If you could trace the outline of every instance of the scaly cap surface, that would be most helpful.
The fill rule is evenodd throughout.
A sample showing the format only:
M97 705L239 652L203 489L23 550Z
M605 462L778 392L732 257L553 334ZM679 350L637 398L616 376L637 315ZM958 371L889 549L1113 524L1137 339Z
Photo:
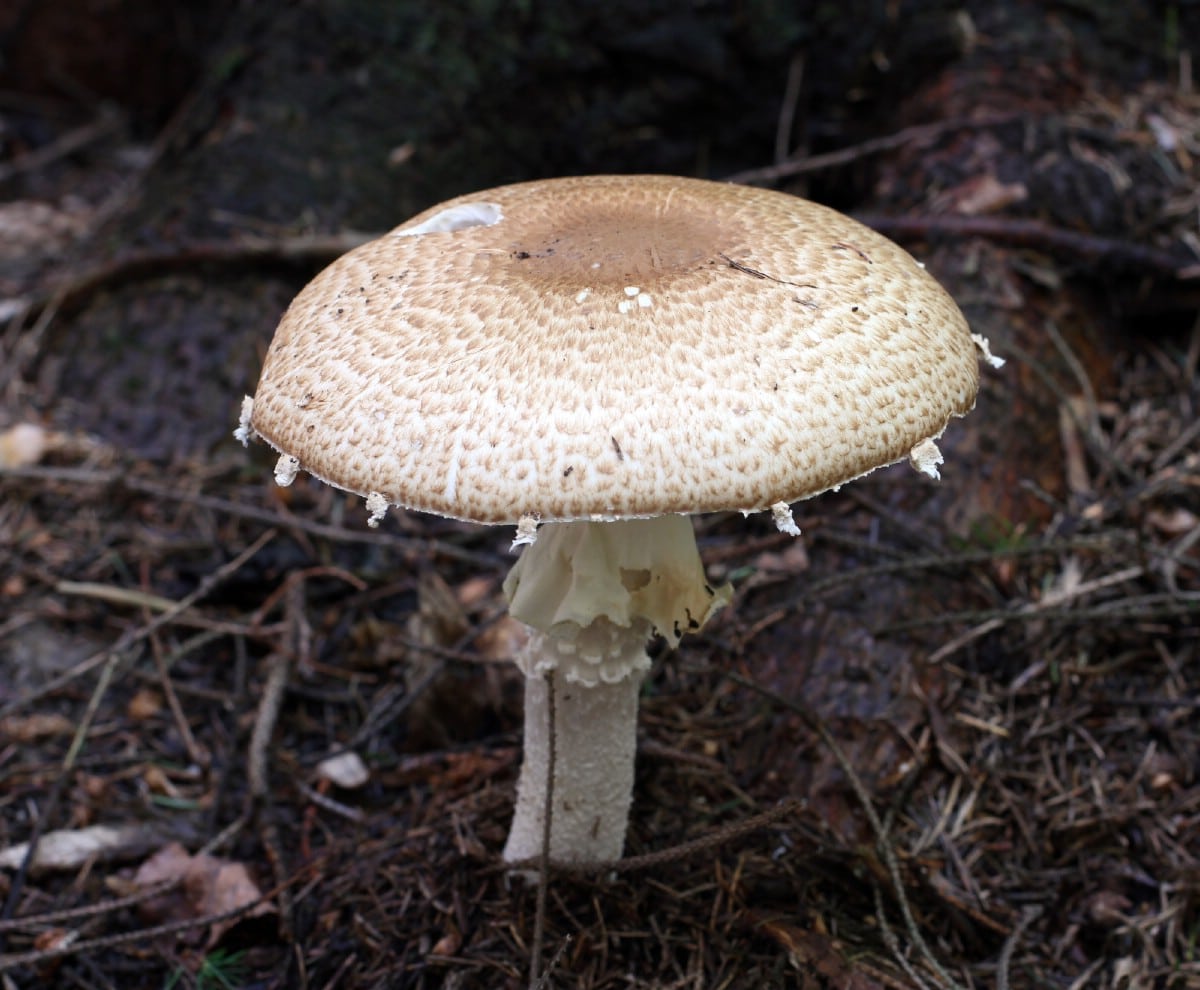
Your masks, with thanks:
M438 206L334 262L298 295L277 329L248 418L250 427L285 455L284 476L298 468L372 500L485 523L603 518L781 507L903 458L973 406L978 382L977 348L953 299L905 251L872 230L830 209L776 191L666 176L594 176L522 183L463 196Z

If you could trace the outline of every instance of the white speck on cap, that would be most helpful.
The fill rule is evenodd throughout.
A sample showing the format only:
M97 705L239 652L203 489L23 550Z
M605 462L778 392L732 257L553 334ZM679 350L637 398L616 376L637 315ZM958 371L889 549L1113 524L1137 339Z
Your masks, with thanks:
M913 468L935 479L941 478L937 467L943 463L942 454L932 438L925 438L912 448L909 455L910 462Z
M238 440L246 447L250 441L256 434L251 425L251 419L253 411L253 397L244 395L242 402L238 426L233 435Z
M300 461L297 457L285 453L280 456L275 466L274 477L277 485L284 487L291 486L300 468Z
M1006 363L1006 359L996 356L991 352L988 340L980 334L972 334L971 336L973 341L981 353L983 360L990 366L994 368L1000 368Z
M414 225L406 225L392 232L396 236L414 236L432 233L448 233L481 226L491 226L503 220L502 208L497 204L486 202L466 202L448 206L442 210L427 211L422 222Z
M368 525L373 528L377 528L385 517L389 504L385 496L378 492L371 492L366 496L365 504L369 514Z
M801 536L800 528L795 524L791 508L787 502L777 502L770 507L774 523L781 532L793 536Z
M806 498L906 456L974 406L981 353L953 299L906 252L879 234L832 210L776 191L670 176L590 176L517 184L460 197L420 214L394 232L349 252L316 277L289 306L270 347L247 426L320 479L359 494L377 493L386 503L484 523L628 518L723 510L760 511ZM617 298L608 306L581 306L583 292ZM640 311L635 328L616 302ZM300 409L298 400L309 394L321 397Z
M520 546L533 544L537 538L537 529L539 522L538 517L526 515L519 518L515 535L511 547L515 549Z

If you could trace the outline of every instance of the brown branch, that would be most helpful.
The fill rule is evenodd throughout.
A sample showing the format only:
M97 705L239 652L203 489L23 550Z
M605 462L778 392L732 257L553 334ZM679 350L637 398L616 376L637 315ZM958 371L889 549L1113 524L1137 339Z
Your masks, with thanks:
M892 216L860 213L855 219L896 240L925 240L949 237L978 237L1006 244L1045 251L1067 261L1082 262L1109 270L1136 271L1182 280L1192 280L1200 277L1200 264L1196 259L1147 246L1104 236L1055 226L1036 219L995 216L936 215Z
M186 269L212 267L233 270L252 264L309 265L326 263L379 235L359 232L345 232L325 235L301 235L271 239L241 238L226 240L198 240L176 245L131 249L58 281L49 288L22 299L24 317L40 312L55 300L57 312L67 313L76 310L100 289L110 289L128 282Z
M18 156L10 163L0 163L0 182L5 182L22 173L37 170L75 153L88 145L117 133L125 125L121 115L110 109L102 106L100 112L94 120L71 130L42 147Z
M47 825L56 813L67 783L73 779L73 771L78 757L83 748L101 702L130 647L153 635L158 629L168 624L230 577L277 535L275 530L268 530L233 559L205 577L192 592L173 606L139 627L125 632L112 646L97 653L85 663L102 662L103 668L49 793L33 826L25 856L14 877L0 913L0 921L12 918L20 899L28 873L36 858L39 843ZM0 935L0 953L6 940ZM75 672L84 665L76 665Z
M137 942L151 943L163 937L235 920L247 916L255 909L273 902L285 887L289 889L313 874L319 864L314 863L307 865L280 885L247 902L225 911L166 923L147 928L119 932L111 935L73 941L64 938L52 947L19 953L0 954L0 974L19 967L40 965L54 959L128 945ZM173 883L161 885L168 890ZM150 888L150 892L157 892L157 888Z
M567 876L586 876L599 874L636 872L676 862L699 853L711 852L719 846L738 839L792 815L804 806L797 799L786 799L775 806L750 817L716 826L706 834L659 851L612 861L584 864L551 864L551 870L557 874ZM507 869L540 869L542 864L537 856L505 865Z
M765 183L788 177L822 171L849 164L867 157L920 141L927 141L946 133L961 130L985 129L1023 120L1024 116L1017 113L1005 113L974 118L958 118L907 127L892 134L873 138L854 145L828 152L796 158L773 165L744 171L728 176L725 181L743 184Z
M817 733L844 773L869 822L876 839L876 850L885 865L893 896L903 918L908 936L928 965L938 976L946 990L961 990L960 986L949 974L935 955L922 934L911 909L905 890L898 857L888 831L875 809L871 796L828 726L818 713L750 679L731 671L725 671L726 678L799 715L810 729ZM899 953L897 957L908 969L907 963ZM877 900L882 903L881 894L877 894Z
M62 467L38 465L20 468L0 468L0 482L8 478L45 483L111 486L130 492L181 503L223 514L343 543L361 543L405 553L434 554L487 567L496 566L503 558L492 552L471 550L444 539L421 537L408 537L387 532L364 529L357 530L307 519L301 516L186 490L171 488L133 474L127 463L117 468Z

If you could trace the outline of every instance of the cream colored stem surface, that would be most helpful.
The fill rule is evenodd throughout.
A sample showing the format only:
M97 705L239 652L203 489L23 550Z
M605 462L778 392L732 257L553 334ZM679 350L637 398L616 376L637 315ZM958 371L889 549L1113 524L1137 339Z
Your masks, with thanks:
M567 679L560 673L553 678L555 718L553 809L551 820L550 860L557 863L589 863L616 860L621 857L633 787L638 696L645 670L637 668L615 683L600 682L591 687ZM550 755L548 683L541 675L526 679L524 749L514 820L504 852L505 861L514 862L540 857L542 848L547 766ZM554 645L536 631L527 649L554 651ZM630 629L629 649L644 652L644 635Z
M541 855L547 775L551 752L546 673L553 671L555 719L550 857L560 863L596 863L621 857L633 783L638 691L650 663L644 644L655 630L674 646L684 632L696 629L729 598L729 588L708 586L690 520L682 515L607 522L579 521L547 524L537 531L536 541L527 546L503 585L512 615L530 627L530 641L515 661L526 676L525 751L513 827L504 855L509 863Z

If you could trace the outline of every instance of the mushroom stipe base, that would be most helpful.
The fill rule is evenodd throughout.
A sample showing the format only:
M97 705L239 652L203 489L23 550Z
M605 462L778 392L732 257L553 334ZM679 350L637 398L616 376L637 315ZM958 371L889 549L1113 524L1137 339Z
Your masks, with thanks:
M634 668L618 682L586 686L560 675L537 675L525 679L524 752L513 822L503 854L506 862L515 863L541 857L548 794L552 795L549 861L563 865L615 861L622 855L634 778L638 698L645 670ZM536 654L549 647L544 634L534 632L527 649ZM628 644L631 651L645 657L643 636ZM550 762L554 771L553 783L547 787ZM553 709L548 697L554 691Z
M656 630L674 646L683 632L697 630L730 596L727 588L713 589L706 581L690 517L670 515L649 519L597 522L547 523L525 549L504 584L512 615L530 627L530 638L516 661L526 676L524 754L513 824L503 857L511 863L541 856L548 795L553 795L549 852L552 862L574 865L618 860L622 852L634 778L638 693L651 663L644 647Z

